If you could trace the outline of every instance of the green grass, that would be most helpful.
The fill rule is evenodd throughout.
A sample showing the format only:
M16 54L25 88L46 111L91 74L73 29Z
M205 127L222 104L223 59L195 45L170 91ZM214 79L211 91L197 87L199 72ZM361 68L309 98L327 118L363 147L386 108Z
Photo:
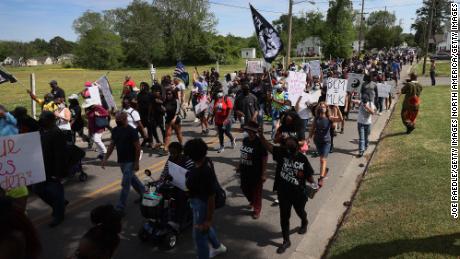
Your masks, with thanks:
M7 83L0 85L0 103L11 109L19 105L24 106L30 110L30 98L26 92L30 87L30 74L35 73L37 96L42 97L50 91L48 82L54 79L58 81L59 86L65 90L67 96L73 93L79 92L84 89L84 81L94 81L109 72L108 77L113 90L115 99L118 100L121 94L122 84L126 75L131 75L138 86L141 81L151 82L149 69L139 70L116 70L112 71L104 70L90 70L75 68L65 69L57 65L50 66L24 67L17 68L7 67L8 71L12 73L20 82L13 84ZM227 73L246 68L243 59L240 63L232 65L220 65L220 73L222 78ZM156 78L160 79L164 75L172 75L175 67L165 67L157 68ZM196 67L200 73L205 70L210 70L211 67L215 67L215 64ZM185 66L192 77L193 66Z
M449 77L451 73L450 66L450 61L446 61L442 60L444 61L436 61L436 76L442 77L441 76L445 77ZM423 61L422 61L417 64L417 69L418 75L422 75L423 67ZM426 75L430 76L429 75L430 65L430 61L428 60L427 59L426 68Z
M384 133L385 137L382 140L354 201L353 206L329 252L328 258L460 258L460 223L450 217L450 164L449 159L450 145L449 132L450 122L448 85L433 88L429 87L424 89L421 96L422 102L416 129L411 135L405 135L405 128L400 120L401 99Z

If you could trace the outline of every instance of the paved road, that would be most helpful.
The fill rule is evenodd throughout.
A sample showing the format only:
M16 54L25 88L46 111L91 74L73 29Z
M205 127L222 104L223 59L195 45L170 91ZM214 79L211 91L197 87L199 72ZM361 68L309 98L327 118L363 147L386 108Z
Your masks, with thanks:
M253 220L246 208L247 202L240 191L238 179L234 176L234 167L238 160L241 134L236 132L237 146L236 150L227 149L221 154L217 154L216 149L218 141L213 130L210 135L204 138L211 148L208 155L214 160L219 180L224 188L228 193L227 206L217 211L215 217L215 224L220 240L229 248L228 253L220 258L288 258L300 242L302 237L295 232L300 223L294 212L291 221L292 236L291 236L292 248L282 256L276 255L276 246L282 243L278 207L272 206L275 196L272 191L274 171L275 166L270 155L269 166L269 178L264 186L263 197L263 207L261 217L257 220ZM45 224L49 221L50 210L44 203L35 197L30 198L28 213L38 227L44 248L44 258L63 258L73 252L79 239L90 226L89 213L96 206L109 203L115 204L118 198L121 173L115 162L111 162L104 171L98 166L99 162L95 160L96 153L92 151L87 151L88 158L85 162L85 169L89 176L88 182L82 183L75 179L69 180L65 185L66 197L70 202L65 222L56 228L51 229ZM335 151L328 159L330 171L329 176L324 186L314 199L307 203L308 220L314 222L323 203L330 198L337 183L347 177L345 170L352 160L359 163L366 163L366 158L356 158L358 143L358 137L356 125L357 112L352 112L346 125L344 134L338 134L335 140ZM133 202L137 195L131 192L127 215L123 222L122 242L114 258L194 258L194 251L190 228L179 236L178 243L175 249L167 252L161 251L147 244L140 243L136 236L137 232L144 220L140 214L138 207ZM164 165L165 157L159 157L148 150L144 150L144 155L140 165L141 169L149 168L158 175ZM201 137L199 126L188 119L184 123L184 135L186 139L194 137ZM308 158L316 172L319 172L319 158ZM267 132L271 127L267 124L265 128ZM117 161L114 155L111 160Z

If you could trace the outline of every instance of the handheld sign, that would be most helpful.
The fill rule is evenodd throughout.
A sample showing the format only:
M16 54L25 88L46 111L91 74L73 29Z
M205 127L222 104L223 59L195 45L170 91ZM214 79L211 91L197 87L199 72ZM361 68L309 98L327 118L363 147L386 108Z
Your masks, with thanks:
M247 61L247 73L250 74L260 74L264 73L263 65L262 61L258 60L253 60L251 61Z
M309 62L310 66L311 75L313 76L317 76L319 77L321 73L321 69L320 62L319 60L314 60Z
M288 86L288 97L291 102L292 105L295 105L299 97L300 96L301 96L305 89L306 81L306 74L302 72L299 72L289 71L289 75L286 79L286 82Z
M112 91L107 77L105 76L103 76L97 80L94 84L98 86L98 87L101 91L107 104L109 107L109 109L117 109L116 104L112 94Z
M348 83L346 79L328 78L327 83L326 103L329 105L345 106L345 100L346 96L347 84Z
M16 187L30 185L45 181L46 179L42 151L40 137L38 132L0 137L0 187L5 190L9 190Z
M100 105L102 104L100 95L99 91L99 87L98 84L94 83L93 86L87 88L89 92L90 96L89 98L93 104L94 103Z
M364 76L365 75L361 74L350 73L348 77L347 91L350 92L355 92L359 93L361 91L361 87L363 83Z

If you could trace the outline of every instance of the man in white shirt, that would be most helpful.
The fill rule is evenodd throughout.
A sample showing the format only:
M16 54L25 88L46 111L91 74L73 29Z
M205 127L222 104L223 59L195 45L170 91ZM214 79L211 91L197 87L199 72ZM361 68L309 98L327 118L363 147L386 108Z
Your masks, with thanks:
M359 153L358 157L362 157L365 151L368 147L369 142L368 137L370 134L372 122L372 115L375 114L376 107L367 94L363 94L361 100L362 101L356 100L352 100L359 105L359 109L357 121L358 122L359 140Z

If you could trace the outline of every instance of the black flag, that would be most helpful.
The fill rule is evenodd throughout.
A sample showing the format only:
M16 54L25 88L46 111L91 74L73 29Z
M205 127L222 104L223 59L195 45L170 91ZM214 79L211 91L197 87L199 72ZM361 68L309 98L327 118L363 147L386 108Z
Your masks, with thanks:
M251 4L250 7L255 28L257 37L264 56L265 62L271 63L276 57L283 48L283 44L280 37L279 33L275 29L260 13L259 14Z
M10 83L14 83L17 82L17 79L12 75L8 73L2 69L0 67L0 84L5 83L9 81Z

